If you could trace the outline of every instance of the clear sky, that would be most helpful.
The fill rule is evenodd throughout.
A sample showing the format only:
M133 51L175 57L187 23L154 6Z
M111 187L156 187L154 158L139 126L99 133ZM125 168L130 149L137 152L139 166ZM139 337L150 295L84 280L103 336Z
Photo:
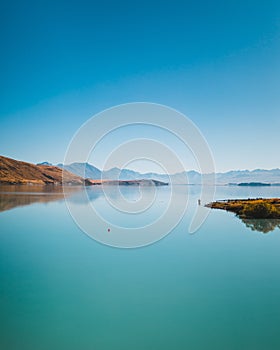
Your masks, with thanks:
M80 125L97 112L121 103L140 101L161 103L179 110L193 120L205 136L212 150L218 172L234 169L273 168L280 167L279 153L280 143L280 2L276 0L258 1L235 0L207 1L94 1L64 1L0 1L0 36L1 52L0 78L1 99L0 112L0 154L14 158L32 162L47 161L57 163L62 161L69 141ZM98 166L100 162L97 158L93 163Z

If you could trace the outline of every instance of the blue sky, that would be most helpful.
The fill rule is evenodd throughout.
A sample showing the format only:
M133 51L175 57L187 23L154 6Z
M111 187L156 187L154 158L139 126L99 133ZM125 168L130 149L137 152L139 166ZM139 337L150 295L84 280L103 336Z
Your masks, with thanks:
M47 160L54 163L62 161L69 141L79 126L96 113L118 104L137 101L144 101L164 104L179 110L193 120L205 136L213 152L217 170L265 168L275 168L280 166L278 152L280 145L279 131L280 123L280 1L189 1L1 1L0 6L0 40L1 46L0 85L1 95L0 116L1 120L0 139L1 155L32 162ZM96 159L92 162L100 166L100 160ZM191 160L185 167L193 167Z

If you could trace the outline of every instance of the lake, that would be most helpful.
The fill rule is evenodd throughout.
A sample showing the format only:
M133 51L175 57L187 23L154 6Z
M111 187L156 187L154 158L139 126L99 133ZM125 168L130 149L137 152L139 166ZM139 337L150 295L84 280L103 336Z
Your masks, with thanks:
M85 350L130 349L168 349L275 350L280 348L279 326L280 322L280 230L277 222L243 222L233 214L214 209L197 232L189 234L188 229L200 195L200 186L177 186L174 194L175 203L169 215L175 215L182 203L182 191L187 190L189 203L186 212L176 227L166 236L153 244L133 249L121 249L102 244L91 238L76 225L68 211L61 189L9 186L1 186L0 191L0 311L0 348L10 350L81 349ZM88 188L89 203L81 196L78 188L69 188L68 200L82 215L90 205L109 221L108 226L112 231L101 232L102 237L114 236L114 227L120 225L129 232L142 223L147 225L159 215L170 194L169 187L158 187L151 208L145 212L132 215L115 211L112 205L108 210L107 199L100 188ZM216 190L215 199L261 197L280 197L280 187L253 187L219 186ZM118 196L113 187L106 190L114 205L124 198L137 203L139 196L139 188L128 187L121 189L123 197ZM143 200L152 196L148 188L142 191ZM92 218L91 225L96 225Z

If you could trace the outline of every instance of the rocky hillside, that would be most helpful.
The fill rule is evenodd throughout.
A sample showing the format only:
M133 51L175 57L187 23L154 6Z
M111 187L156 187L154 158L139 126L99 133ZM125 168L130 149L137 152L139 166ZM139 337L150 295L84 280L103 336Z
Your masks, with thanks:
M62 184L62 175L63 171L60 167L45 165L35 165L30 163L19 161L12 159L6 157L0 156L0 183L5 184ZM66 184L81 185L86 181L82 178L67 171L64 171L64 183Z

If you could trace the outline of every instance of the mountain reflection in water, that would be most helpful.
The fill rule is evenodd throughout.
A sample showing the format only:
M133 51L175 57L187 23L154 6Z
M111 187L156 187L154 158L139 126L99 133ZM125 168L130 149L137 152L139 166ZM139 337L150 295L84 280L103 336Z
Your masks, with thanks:
M80 204L85 203L85 200L92 202L101 197L104 197L104 192L100 186L95 186L87 188L85 193L82 186L69 186L65 188L65 194L62 186L44 185L0 185L0 213L17 207L30 205L36 203L45 203L59 201L63 201L67 197L73 202ZM265 234L275 230L275 229L280 228L280 219L250 219L240 218L245 225L245 226L253 231L257 231ZM112 199L124 196L128 201L132 195L134 201L136 199L135 194L140 190L137 186L134 188L124 186L120 188L112 186L110 189L109 195Z

